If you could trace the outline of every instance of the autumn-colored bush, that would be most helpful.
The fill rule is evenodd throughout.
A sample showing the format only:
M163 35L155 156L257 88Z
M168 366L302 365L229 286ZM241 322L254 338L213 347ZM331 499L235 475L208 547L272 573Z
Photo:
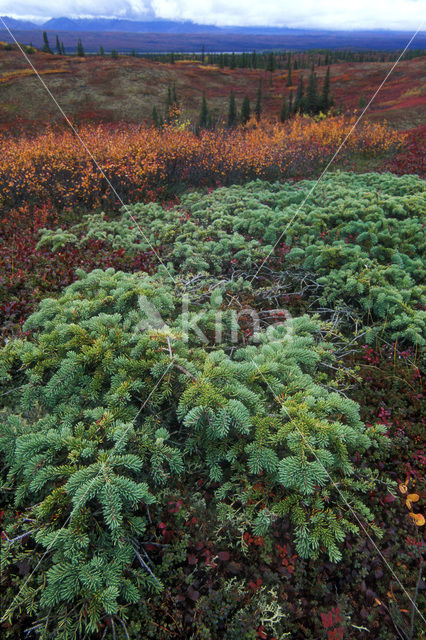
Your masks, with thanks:
M50 129L38 135L13 139L2 136L0 142L3 151L0 161L0 205L6 208L20 206L25 202L41 204L49 201L56 207L82 206L89 207L116 205L119 200L108 183L110 182L122 200L131 201L143 199L154 193L172 193L183 185L192 186L223 184L230 184L256 178L275 179L312 176L324 167L345 142L339 153L339 160L343 161L348 154L360 153L374 156L396 148L404 137L383 125L363 122L353 130L354 119L341 116L318 121L298 116L285 125L268 123L258 126L254 123L247 127L234 130L204 131L198 136L183 125L170 125L160 129L140 127L133 125L107 126L81 126L78 134L95 159L90 157L75 134L70 130L60 132Z
M387 169L397 174L402 175L414 173L425 179L426 175L426 158L425 154L426 138L426 124L425 124L407 132L406 139L398 152L387 164Z

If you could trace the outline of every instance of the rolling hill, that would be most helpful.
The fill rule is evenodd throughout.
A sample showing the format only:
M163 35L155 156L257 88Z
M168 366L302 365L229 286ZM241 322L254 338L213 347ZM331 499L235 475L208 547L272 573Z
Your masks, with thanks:
M154 105L161 112L165 108L168 86L175 84L184 115L195 120L198 116L203 90L216 122L226 117L231 88L235 91L238 109L246 94L254 107L259 80L263 80L263 109L265 116L278 117L283 98L295 91L299 75L303 74L306 82L309 71L305 69L293 72L293 87L286 87L286 70L274 71L271 85L265 71L258 69L221 69L213 64L205 66L193 61L179 61L174 64L156 62L126 55L113 60L110 56L88 56L84 58L51 55L36 51L31 57L32 62L67 114L79 121L107 121L150 122ZM3 48L0 52L0 126L4 130L15 124L30 125L35 122L62 121L62 116L20 52ZM426 82L425 59L420 57L400 62L369 109L367 116L374 120L387 119L395 128L408 129L423 124L426 99ZM344 110L352 110L358 107L360 97L368 100L386 76L391 63L377 61L360 63L343 62L331 65L331 89L336 106L342 104ZM321 87L326 67L318 67L317 71Z

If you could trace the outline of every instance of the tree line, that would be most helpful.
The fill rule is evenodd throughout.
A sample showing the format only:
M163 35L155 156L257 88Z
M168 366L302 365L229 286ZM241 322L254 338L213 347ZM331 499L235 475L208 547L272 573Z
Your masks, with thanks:
M283 98L279 115L280 122L284 122L297 114L315 115L319 113L325 113L335 104L330 92L330 67L328 67L320 90L314 64L312 65L306 88L303 75L299 75L297 87L295 94L291 90L288 97ZM240 124L245 125L254 116L258 122L262 118L263 105L263 95L262 80L259 80L254 108L251 104L249 96L245 95L238 110L235 93L232 89L229 96L226 124L227 128L232 128ZM180 104L175 83L168 85L167 97L164 111L155 105L152 111L152 121L155 127L161 128L165 124L170 124L176 117L180 109ZM196 126L196 130L215 128L216 123L207 101L206 92L203 91L198 119ZM291 67L289 66L286 86L292 86Z
M302 52L286 51L277 51L227 52L207 52L203 44L200 52L187 53L165 52L152 53L138 52L134 49L122 54L115 49L110 50L109 54L115 59L120 55L129 55L154 61L173 64L178 61L185 60L190 60L206 65L212 65L233 69L241 68L270 70L271 65L274 69L283 69L288 67L290 58L294 70L301 69L308 69L314 64L318 66L327 66L341 62L378 62L395 61L400 55L400 51L388 51L384 52L372 50L361 51L351 50L344 50L314 49ZM43 45L41 50L46 53L62 55L74 55L74 48L67 52L62 41L56 36L53 49L49 43L47 32L43 30ZM426 49L408 49L401 59L410 59L426 55ZM87 55L80 37L75 48L75 55L82 57ZM101 45L98 52L90 52L91 55L105 56L105 48Z

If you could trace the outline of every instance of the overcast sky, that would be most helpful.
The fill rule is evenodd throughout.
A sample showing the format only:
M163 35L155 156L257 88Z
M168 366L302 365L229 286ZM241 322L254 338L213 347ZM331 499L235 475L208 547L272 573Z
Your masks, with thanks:
M71 4L68 0L0 0L0 15L29 19L39 22L48 18L64 16L73 17L120 17L134 19L162 18L192 21L205 24L226 25L268 25L298 27L323 27L343 29L362 28L370 29L376 28L416 30L424 20L426 12L424 0L318 0L161 0L76 0Z

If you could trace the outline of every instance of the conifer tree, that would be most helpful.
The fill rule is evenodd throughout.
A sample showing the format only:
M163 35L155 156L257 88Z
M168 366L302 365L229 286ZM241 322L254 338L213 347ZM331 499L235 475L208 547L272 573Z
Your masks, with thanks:
M311 73L309 79L306 98L306 103L305 108L308 113L312 115L318 112L319 102L317 84L317 78L316 73L314 68L314 64L312 64Z
M288 108L289 118L293 113L293 91L290 91L289 99L288 104Z
M286 86L292 86L293 83L291 74L292 68L291 53L288 54L287 71L287 77Z
M230 67L231 69L235 69L236 67L236 57L235 52L232 52L231 57L230 63Z
M201 64L203 64L204 66L205 60L205 46L203 43L201 50Z
M62 53L60 44L59 39L57 34L56 37L56 42L55 49L57 54L60 55Z
M253 69L257 69L257 52L254 50L251 55L251 65Z
M250 104L249 97L246 95L243 100L241 110L240 120L243 125L247 123L249 121L251 114Z
M152 118L154 126L157 128L159 127L159 117L157 109L155 105L154 106L152 110Z
M263 81L259 80L256 103L255 108L254 110L257 121L259 122L261 118L262 110L262 82Z
M294 103L294 113L300 112L301 114L304 110L304 86L303 77L301 73L298 79L298 83Z
M50 47L48 39L47 32L45 31L43 31L43 41L42 52L51 54L53 53Z
M276 68L276 61L275 54L271 51L268 55L267 60L266 69L270 74L270 84L272 87L272 81L273 73Z
M116 59L118 59L119 55L118 56L118 51L116 49L112 49L111 52L111 58Z
M284 97L282 102L280 114L280 119L281 123L284 123L289 117L289 105L287 99Z
M358 108L363 110L366 105L366 99L364 95L362 93L359 98L358 104Z
M167 94L166 105L168 111L172 106L173 104L172 93L172 89L170 83L167 88Z
M176 83L174 82L172 86L171 98L172 100L172 106L176 106L177 107L179 106L179 102L177 92Z
M104 52L105 54L103 46L101 44L100 49L100 56L104 56Z
M320 103L321 110L325 112L329 109L330 105L330 67L328 66L324 79L321 96Z
M209 115L205 92L203 90L202 99L202 100L198 124L200 128L207 128L209 123Z
M235 127L237 123L237 110L235 96L234 91L232 90L230 95L228 113L227 125L229 129L230 128Z
M61 41L61 53L62 55L66 55L65 49L63 41Z
M76 55L79 57L84 57L85 55L85 54L81 39L79 37L77 44L77 48Z

